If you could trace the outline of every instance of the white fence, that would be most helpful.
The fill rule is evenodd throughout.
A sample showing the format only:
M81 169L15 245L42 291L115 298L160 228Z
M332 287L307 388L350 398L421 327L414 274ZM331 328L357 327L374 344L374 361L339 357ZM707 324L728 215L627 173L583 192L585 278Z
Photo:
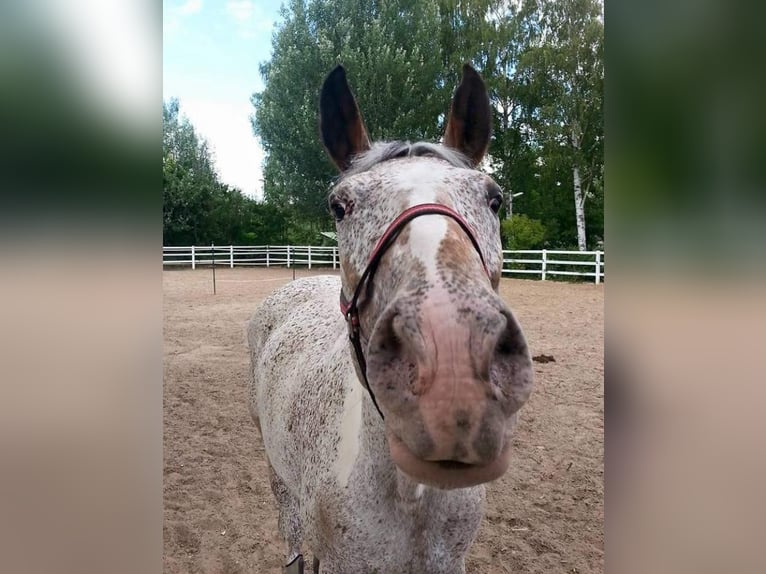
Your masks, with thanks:
M596 284L601 283L604 279L604 271L605 263L603 251L574 251L552 250L503 250L503 274L524 274L539 275L542 280L558 276L580 276L592 278Z
M337 269L340 263L337 246L265 246L207 246L163 247L163 266L190 266L194 270L198 265L249 266L278 267L316 267ZM503 275L525 275L538 276L543 280L560 276L575 276L590 277L598 284L604 280L604 251L517 250L503 250Z

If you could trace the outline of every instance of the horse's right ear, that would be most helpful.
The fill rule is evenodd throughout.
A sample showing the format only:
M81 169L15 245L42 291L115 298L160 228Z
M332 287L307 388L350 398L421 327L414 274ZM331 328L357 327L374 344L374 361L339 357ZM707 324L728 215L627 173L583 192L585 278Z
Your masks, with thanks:
M322 87L320 99L320 127L322 142L334 163L341 172L349 168L353 156L370 148L370 142L356 102L347 82L344 68L339 65L326 78Z

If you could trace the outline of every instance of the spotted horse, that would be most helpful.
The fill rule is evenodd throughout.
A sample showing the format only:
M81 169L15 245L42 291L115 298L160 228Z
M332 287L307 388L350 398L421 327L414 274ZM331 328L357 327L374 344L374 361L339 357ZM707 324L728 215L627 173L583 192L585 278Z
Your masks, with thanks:
M510 465L512 433L520 407L526 402L534 385L530 356L521 328L498 292L502 263L498 213L502 200L501 190L489 176L477 170L490 142L491 110L483 79L467 64L450 106L443 143L371 142L341 65L324 80L320 100L321 139L340 174L329 195L329 207L336 220L341 276L299 278L273 293L257 309L248 326L252 378L249 390L250 411L262 435L273 491L279 510L278 529L287 546L286 573L303 573L303 551L312 552L314 572L341 574L464 573L466 555L477 534L482 516L486 483L503 475Z

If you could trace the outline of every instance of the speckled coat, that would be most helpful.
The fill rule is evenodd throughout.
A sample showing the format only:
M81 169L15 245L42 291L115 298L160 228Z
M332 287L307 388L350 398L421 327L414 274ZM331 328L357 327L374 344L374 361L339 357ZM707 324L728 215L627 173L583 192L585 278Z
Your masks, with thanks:
M381 419L362 386L353 367L345 322L338 310L339 280L333 276L299 279L265 300L253 319L248 333L253 356L254 384L251 388L251 407L263 433L264 444L272 471L272 486L280 508L280 530L288 545L288 563L306 546L320 559L322 573L372 572L385 573L463 573L464 557L479 528L484 486L446 491L416 484L397 470L389 455Z
M318 559L321 573L463 573L465 556L480 527L485 483L502 475L510 463L510 445L517 414L532 390L531 360L524 336L510 309L497 293L502 264L498 217L500 190L490 177L475 170L488 145L491 113L483 82L472 68L466 66L448 118L444 145L399 142L371 145L341 67L329 75L321 92L322 140L343 175L330 192L329 203L337 222L341 277L311 277L294 281L267 298L256 311L247 329L251 358L250 410L263 438L273 491L279 508L279 530L287 545L286 565L307 549ZM360 304L361 347L367 364L366 378L386 420L376 411L348 337L347 327L339 308L339 295L350 300L378 240L392 221L406 209L433 202L451 209L472 231L476 246L454 218L430 214L409 221L382 257L376 275Z

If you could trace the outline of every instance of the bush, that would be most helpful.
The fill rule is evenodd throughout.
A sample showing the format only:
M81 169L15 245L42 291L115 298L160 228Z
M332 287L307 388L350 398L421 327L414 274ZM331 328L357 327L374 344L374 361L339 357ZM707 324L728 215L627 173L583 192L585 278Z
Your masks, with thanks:
M542 223L539 220L531 219L525 215L513 215L511 219L506 219L501 222L501 236L504 249L516 250L541 249L545 240L546 230Z

